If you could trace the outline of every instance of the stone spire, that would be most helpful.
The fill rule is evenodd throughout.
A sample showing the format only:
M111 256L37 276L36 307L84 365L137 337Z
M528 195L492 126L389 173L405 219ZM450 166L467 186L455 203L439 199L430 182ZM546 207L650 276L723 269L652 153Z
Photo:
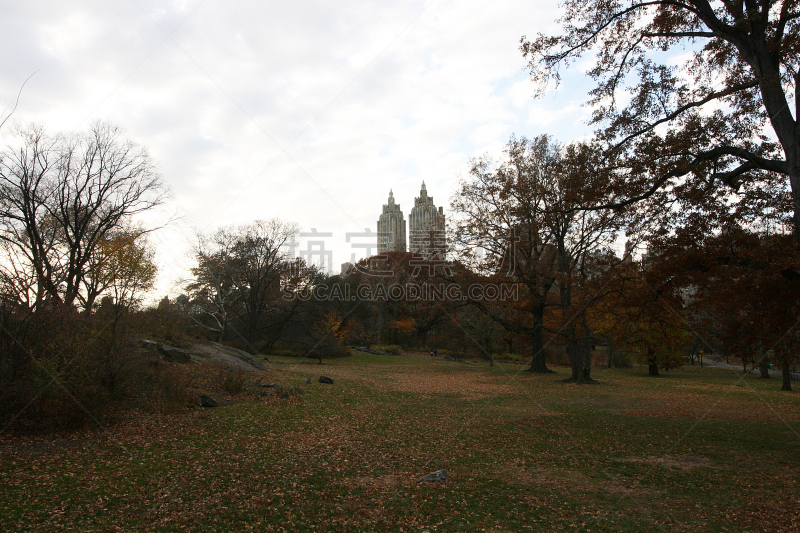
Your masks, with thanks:
M382 212L377 223L378 243L378 253L381 254L387 252L395 251L406 252L406 223L400 205L395 203L392 188L390 191L387 204L384 204Z
M420 192L420 196L416 198L409 217L409 251L420 254L427 259L444 258L445 253L444 246L445 218L441 207L437 209L433 202L433 197L428 196L425 183L423 180Z

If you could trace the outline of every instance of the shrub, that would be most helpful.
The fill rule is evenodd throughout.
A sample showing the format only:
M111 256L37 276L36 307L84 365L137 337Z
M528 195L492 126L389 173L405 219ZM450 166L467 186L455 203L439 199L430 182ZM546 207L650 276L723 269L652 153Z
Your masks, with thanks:
M567 354L565 345L550 344L544 347L545 361L550 364L557 365L569 365L569 359Z
M374 345L370 348L377 351L382 351L394 355L399 355L403 353L402 347L398 345Z
M269 355L287 357L300 357L305 354L289 349L274 348L269 351Z
M178 412L185 409L189 403L190 397L186 390L187 384L184 378L177 372L168 367L160 366L158 371L152 376L153 380L146 387L146 392L147 396L150 400L150 405L153 410L158 413L165 414Z
M632 367L628 352L619 350L614 350L610 359L611 366L624 369Z
M304 393L300 387L292 386L288 386L286 387L278 385L275 389L275 393L277 397L285 399L298 396Z
M501 354L494 354L494 359L499 361L514 362L522 362L527 360L518 354L510 353L506 352Z
M234 372L229 370L224 372L222 378L222 388L229 393L234 394L239 394L245 391L247 385L244 373L242 369L238 369Z
M142 332L146 332L148 336L162 339L179 344L185 337L190 328L188 316L177 304L172 303L166 298L159 303L158 307L149 308L133 313L131 317L132 324L135 329Z

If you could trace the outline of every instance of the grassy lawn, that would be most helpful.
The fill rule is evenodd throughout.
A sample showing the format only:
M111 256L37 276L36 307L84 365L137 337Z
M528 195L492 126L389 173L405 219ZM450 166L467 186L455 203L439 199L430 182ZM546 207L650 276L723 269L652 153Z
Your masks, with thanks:
M214 409L195 408L175 415L145 415L113 426L104 434L96 431L55 440L9 439L0 442L0 531L51 531L306 531L800 531L800 394L779 392L779 384L714 368L685 367L651 379L644 370L595 370L596 386L558 384L566 374L531 376L521 366L457 363L420 357L360 355L316 365L287 360L272 364L261 380L302 387L303 394L285 399L241 394L237 403ZM444 483L418 483L419 477L444 467L453 477ZM334 378L333 386L315 382L320 373ZM304 377L314 377L312 385L300 385Z

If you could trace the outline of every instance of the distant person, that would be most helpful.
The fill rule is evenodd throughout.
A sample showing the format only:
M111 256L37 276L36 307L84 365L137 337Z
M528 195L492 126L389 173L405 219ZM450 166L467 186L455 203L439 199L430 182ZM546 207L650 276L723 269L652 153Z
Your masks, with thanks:
M434 357L434 351L435 350L431 349L430 354L431 357Z
M433 352L434 357L437 357L438 356L438 352L435 348Z

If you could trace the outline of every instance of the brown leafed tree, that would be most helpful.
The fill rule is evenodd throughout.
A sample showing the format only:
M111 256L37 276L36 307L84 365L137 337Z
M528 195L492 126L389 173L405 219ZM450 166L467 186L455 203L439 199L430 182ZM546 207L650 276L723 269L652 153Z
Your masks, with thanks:
M551 233L547 231L545 217L552 203L550 193L557 172L558 150L545 135L531 140L523 139L510 141L506 151L506 160L496 167L490 159L484 158L474 162L469 178L462 180L458 191L452 202L452 209L455 215L451 220L452 241L458 253L481 272L490 276L508 278L524 289L518 301L510 303L516 312L513 316L482 304L482 308L509 331L529 336L532 349L530 372L549 373L544 356L544 314L555 285L557 265L556 248Z
M154 260L155 251L146 240L147 235L139 228L120 228L102 238L87 265L87 272L83 280L84 289L79 293L78 298L87 316L93 310L99 298L103 295L110 297L115 305L122 306L134 306L141 303L142 296L153 287L157 273L157 267Z
M690 326L687 320L682 290L669 275L661 277L662 269L652 269L649 264L633 262L623 262L614 273L618 279L612 284L613 290L594 310L597 317L596 325L598 333L611 341L609 349L623 349L639 361L647 365L649 376L659 376L659 367L668 370L682 365L685 349L690 343Z
M800 320L800 252L789 234L771 234L733 225L720 234L705 236L688 246L685 237L679 233L664 239L651 248L652 271L662 271L661 277L668 280L672 286L683 289L690 323L716 351L738 357L755 365L774 361L782 370L782 390L791 390L791 368L797 363L798 345L798 324Z
M641 0L565 0L561 35L522 39L521 50L528 60L532 78L542 91L550 80L560 81L561 69L588 54L595 54L593 67L587 72L597 82L588 102L593 111L592 123L598 127L597 136L604 148L608 166L618 186L610 204L623 206L643 199L693 201L706 196L722 202L734 191L752 192L765 187L791 189L794 235L800 240L800 94L797 89L800 76L800 6L796 0L771 1ZM685 57L685 62L676 65L676 60Z
M505 161L496 166L488 159L476 160L469 179L463 180L453 203L452 239L460 253L493 281L514 283L520 288L518 300L498 306L475 302L508 331L529 336L532 348L531 372L548 372L544 357L545 310L550 306L561 307L562 323L555 333L565 338L573 369L572 381L589 382L590 340L589 328L577 328L578 322L584 323L585 301L572 298L578 295L575 289L588 277L587 257L610 243L619 224L617 215L610 211L587 211L576 208L586 202L594 202L605 193L603 183L594 172L594 151L587 145L560 146L545 135L531 139L513 139L508 143Z

